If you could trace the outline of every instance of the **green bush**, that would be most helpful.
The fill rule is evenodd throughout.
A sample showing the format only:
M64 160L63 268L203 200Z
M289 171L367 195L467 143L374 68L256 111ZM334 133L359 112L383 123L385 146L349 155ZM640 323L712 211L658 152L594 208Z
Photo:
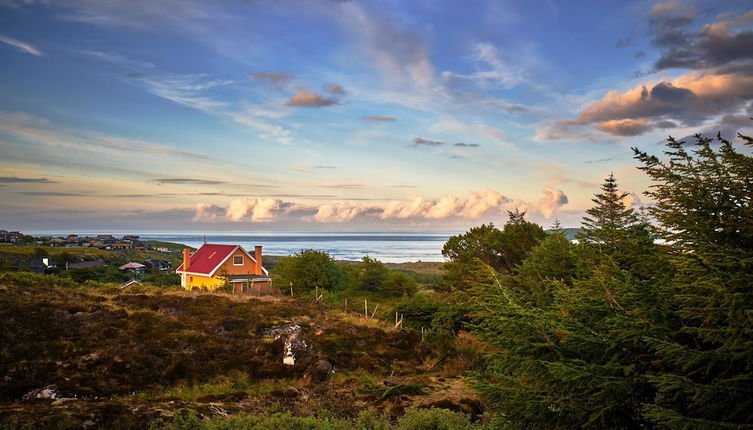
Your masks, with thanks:
M405 415L398 420L397 430L465 430L473 427L469 419L466 415L444 409L414 409L408 411Z

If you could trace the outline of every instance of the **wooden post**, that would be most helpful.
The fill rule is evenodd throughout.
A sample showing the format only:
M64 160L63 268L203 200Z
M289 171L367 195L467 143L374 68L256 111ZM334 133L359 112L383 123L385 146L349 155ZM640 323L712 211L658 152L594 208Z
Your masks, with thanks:
M368 319L373 319L379 306L379 304L377 304L370 318Z
M364 299L364 308L365 310L364 315L367 320L368 318L368 306L367 301L368 300Z
M424 327L421 327L421 342L424 342L425 332L425 331Z
M290 295L292 298L293 294L293 284L291 280L290 285Z

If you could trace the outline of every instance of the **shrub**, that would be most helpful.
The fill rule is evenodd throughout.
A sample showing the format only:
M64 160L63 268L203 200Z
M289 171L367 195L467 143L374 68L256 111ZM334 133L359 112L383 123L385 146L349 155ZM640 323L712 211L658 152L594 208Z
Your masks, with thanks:
M472 427L470 420L466 415L454 412L444 409L414 409L408 411L405 415L398 420L398 430L464 430Z

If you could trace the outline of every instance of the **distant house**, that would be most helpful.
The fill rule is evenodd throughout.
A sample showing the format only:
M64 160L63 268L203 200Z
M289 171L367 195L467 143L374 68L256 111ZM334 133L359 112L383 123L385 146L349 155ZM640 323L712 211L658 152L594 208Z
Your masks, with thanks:
M168 253L169 251L170 250L166 247L162 246L163 247L158 247L157 246L156 251L164 253Z
M46 269L57 267L55 262L46 257L39 259L33 259L21 262L17 264L17 269L23 271L28 271L41 274L46 273Z
M69 263L65 266L69 269L80 268L89 268L98 267L103 265L105 264L99 261L82 261L84 262Z
M141 282L134 278L133 278L128 281L123 283L121 283L121 287L129 287L135 285L140 285L141 283Z
M166 271L170 269L171 265L169 261L160 260L156 259L149 259L142 262L146 267L150 269L156 268L161 271Z
M181 285L188 290L197 287L213 290L228 283L233 286L234 291L238 288L243 291L250 287L271 286L271 281L268 272L262 265L262 246L255 246L255 256L250 255L241 245L204 244L192 254L188 248L183 249L183 263L175 270L181 277Z
M119 267L120 270L128 272L141 274L145 272L146 266L140 263L136 262L130 262L128 263L123 265Z

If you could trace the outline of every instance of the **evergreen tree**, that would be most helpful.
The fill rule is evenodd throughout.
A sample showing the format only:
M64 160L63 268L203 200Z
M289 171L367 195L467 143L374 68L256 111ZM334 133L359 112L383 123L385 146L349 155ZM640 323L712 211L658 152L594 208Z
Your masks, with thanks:
M647 378L656 386L657 396L645 405L646 416L653 422L669 428L753 428L753 317L753 180L753 157L737 151L732 143L717 136L719 147L715 150L710 139L697 135L695 149L688 150L685 142L669 138L665 161L634 148L635 155L654 182L648 195L657 201L650 213L661 223L664 235L675 250L672 261L678 273L671 282L670 302L672 329L665 336L646 336L657 357L655 368ZM749 149L753 144L752 137L738 135Z
M596 194L592 201L596 205L587 210L582 222L581 233L578 237L580 241L602 244L608 251L616 251L624 241L633 227L639 224L640 218L633 208L626 207L623 200L629 193L619 191L618 184L611 172L601 187L602 193Z

